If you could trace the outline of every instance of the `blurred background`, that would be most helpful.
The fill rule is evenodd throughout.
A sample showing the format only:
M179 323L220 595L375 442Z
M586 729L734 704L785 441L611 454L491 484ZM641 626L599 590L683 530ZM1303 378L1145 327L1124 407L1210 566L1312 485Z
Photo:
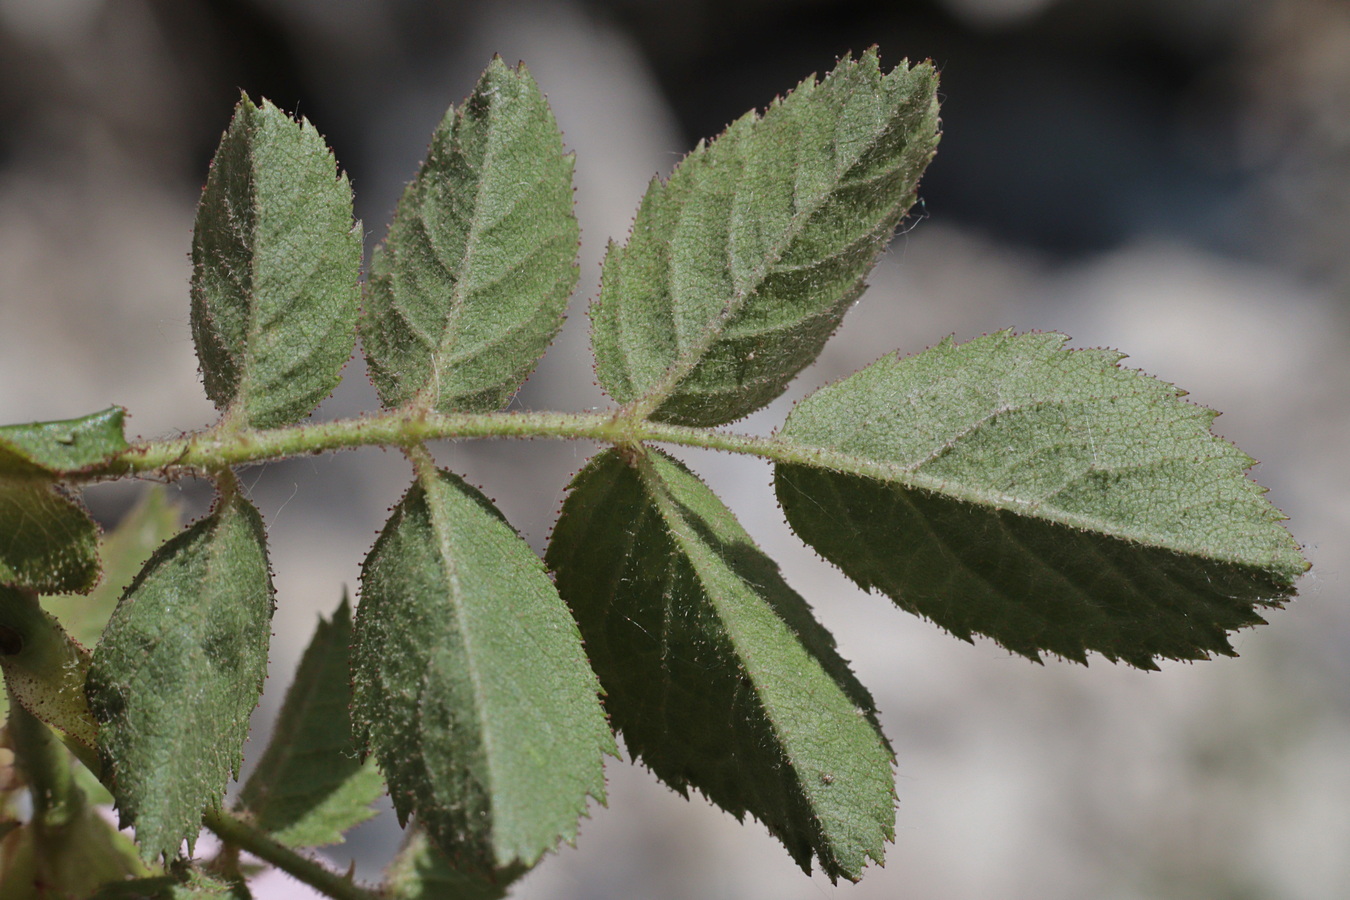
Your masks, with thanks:
M0 422L79 416L117 402L130 410L130 434L161 438L214 420L198 379L186 312L191 222L210 157L241 90L307 116L327 137L353 182L369 245L377 241L446 106L463 98L493 53L527 63L549 97L576 162L583 273L569 324L516 404L570 410L608 405L593 383L584 311L607 239L624 240L646 181L668 172L690 146L845 54L879 44L884 63L931 58L942 72L944 137L914 212L838 336L784 399L736 427L767 434L800 396L885 354L1004 328L1064 330L1078 346L1110 346L1224 414L1215 428L1262 462L1254 471L1315 563L1298 600L1234 642L1242 656L1142 673L1105 663L1033 665L985 641L965 645L853 587L796 541L777 516L767 465L727 456L683 454L723 495L837 638L876 698L897 754L897 842L858 886L805 877L764 829L670 792L628 761L610 761L610 808L594 807L576 848L563 848L515 888L530 900L865 898L984 900L988 898L1325 898L1350 895L1350 541L1350 361L1350 6L1339 0L573 0L429 3L401 0L0 0ZM334 609L409 476L400 455L370 450L250 468L244 479L269 524L279 597L271 673L248 753L255 758L317 617ZM537 550L543 546L567 482L593 447L540 442L439 445L438 459L486 489ZM328 855L374 880L399 840L387 814ZM352 415L378 406L358 359L319 417ZM92 488L86 499L100 521L113 524L136 498L137 485ZM275 872L259 882L259 898L307 897L305 889ZM187 482L170 487L190 516L205 511L209 489Z

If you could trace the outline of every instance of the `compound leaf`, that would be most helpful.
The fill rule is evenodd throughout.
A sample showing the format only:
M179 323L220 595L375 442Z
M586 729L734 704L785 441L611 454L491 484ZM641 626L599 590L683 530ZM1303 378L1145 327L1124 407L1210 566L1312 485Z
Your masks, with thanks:
M1143 668L1157 668L1153 658L1195 659L1233 652L1225 632L1262 622L1255 607L1283 605L1307 564L1260 487L1243 475L1254 461L1209 430L1215 412L1180 400L1182 391L1118 364L1122 354L1103 350L1064 350L1064 335L1002 333L957 345L949 340L908 360L889 356L805 399L788 418L781 435L806 461L776 467L777 494L793 530L864 588L877 588L901 605L964 638L984 633L1011 650L1038 659L1041 650L1083 662L1089 649Z
M182 841L194 842L205 809L219 805L227 779L237 774L250 715L258 700L265 676L273 599L262 521L255 508L237 493L222 498L213 513L170 540L152 556L119 603L94 654L86 686L91 708L100 725L98 746L124 826L134 824L139 845L147 859L177 857Z
M915 198L917 182L934 152L938 136L936 73L928 62L882 74L875 51L854 60L846 58L819 84L812 76L760 115L746 114L713 142L702 144L680 163L666 183L653 182L643 200L627 246L611 245L604 266L600 294L591 311L599 383L620 403L635 403L640 413L661 421L706 426L733 421L769 403L816 356L863 288L863 279Z
M0 583L45 592L65 592L88 593L98 582L100 571L97 549L98 527L79 503L68 497L51 482L42 478L0 479Z
M352 730L350 711L352 696L349 654L352 633L350 609L345 597L331 621L321 621L301 661L278 717L270 743L240 794L240 806L251 812L253 822L288 847L311 847L342 842L344 831L376 815L370 805L384 792L384 784L372 759L363 763Z
M334 157L317 131L306 120L294 121L266 100L259 106L243 97L217 151L197 213L193 244L191 324L206 391L212 401L240 424L260 429L290 424L304 417L333 390L354 347L362 250L360 225L353 225L351 187L345 175L337 175Z
M542 93L523 65L513 70L495 57L461 108L451 108L435 132L426 161L400 201L387 239L373 256L361 333L373 381L386 407L413 403L441 411L489 411L506 405L557 333L578 273L575 263L579 232L572 210L572 157L564 153L560 133Z
M604 800L602 755L614 746L597 697L598 685L586 661L577 629L538 559L487 499L452 474L427 470L399 503L364 564L353 654L355 689L353 718L379 759L401 822L413 815L457 868L488 873L535 862L561 838L572 840L589 795Z
M120 407L111 407L97 413L74 419L13 425L0 427L0 477L48 476L79 471L110 462L127 449L123 426L125 411Z
M563 596L572 607L605 692L605 707L630 750L679 793L693 786L738 818L749 811L782 841L798 864L809 871L813 854L829 877L858 880L868 858L881 862L884 842L893 836L894 804L891 752L876 723L871 698L835 651L833 640L719 500L696 476L672 459L652 450L630 461L617 451L606 451L589 464L573 482L546 557Z

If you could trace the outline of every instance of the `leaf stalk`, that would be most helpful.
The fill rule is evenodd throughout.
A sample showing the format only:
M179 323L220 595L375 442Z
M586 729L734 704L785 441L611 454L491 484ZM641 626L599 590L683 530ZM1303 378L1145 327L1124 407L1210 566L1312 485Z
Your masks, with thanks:
M777 462L818 462L816 452L776 439L704 428L663 423L616 415L611 411L575 413L547 412L516 412L439 414L399 409L359 417L265 430L244 430L226 433L210 430L173 439L136 443L112 462L99 468L65 474L70 481L92 481L131 473L172 478L188 475L213 475L229 467L370 446L410 448L432 440L521 439L580 439L626 447L642 442L672 444L760 456Z
M221 811L213 811L206 814L204 824L227 844L237 847L279 868L298 880L338 900L382 900L381 895L357 884L345 876L331 871L313 860L276 841L244 820Z

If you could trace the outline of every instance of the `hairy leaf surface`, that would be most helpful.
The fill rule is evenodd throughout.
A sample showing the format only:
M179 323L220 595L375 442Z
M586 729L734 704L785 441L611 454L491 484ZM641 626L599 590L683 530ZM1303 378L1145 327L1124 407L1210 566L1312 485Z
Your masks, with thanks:
M394 900L495 900L505 897L510 884L525 872L524 867L518 866L504 872L495 872L488 876L481 873L460 871L451 864L448 858L433 846L421 828L410 828L404 845L386 872L384 887L388 896Z
M259 106L242 97L215 156L197 214L193 245L191 324L206 391L212 401L243 425L266 428L290 424L304 417L333 390L354 347L362 250L359 224L353 225L351 188L346 176L337 174L335 160L319 133L306 120L294 121L266 100Z
M133 825L146 858L177 857L182 841L194 842L205 809L219 805L227 779L237 774L250 715L258 700L265 676L273 599L262 520L252 505L235 493L221 500L213 513L170 540L152 556L120 602L93 657L87 687L91 708L101 725L97 741L124 826Z
M74 419L13 425L0 427L0 477L16 477L74 472L113 460L128 448L123 429L125 411L120 407L113 407L90 415Z
M99 580L100 569L97 548L99 529L80 504L63 494L49 481L28 478L15 480L0 478L0 584L27 588L41 592L65 592L88 593Z
M376 815L370 805L384 793L384 783L372 759L363 763L354 738L350 713L352 695L349 653L352 632L350 609L345 597L331 621L321 621L302 659L277 719L270 743L240 794L240 805L252 813L253 822L282 843L294 847L310 847L343 842L344 831Z
M538 559L485 497L448 472L427 472L399 503L364 564L353 654L355 686L354 719L380 760L400 822L415 814L434 842L460 867L489 873L519 863L529 866L561 839L573 839L589 795L604 800L602 755L614 746L597 697L598 685L587 664L576 627Z
M916 196L916 185L937 144L936 73L928 63L882 73L875 51L855 60L845 59L819 84L812 76L760 115L746 114L713 142L702 144L680 163L665 184L653 182L642 202L627 246L611 245L604 266L600 296L592 308L593 340L600 382L611 396L658 420L694 425L716 425L737 419L774 400L800 370L813 361L863 287L864 278Z
M893 833L894 799L890 750L876 724L871 698L835 651L833 640L719 500L694 474L659 452L645 452L630 464L619 451L606 451L574 479L547 556L562 595L573 608L605 693L605 707L630 750L679 793L694 787L739 818L749 811L781 839L797 863L809 871L813 854L830 877L857 880L868 858L879 862Z
M1254 607L1282 605L1307 564L1260 487L1243 475L1254 461L1209 430L1216 412L1179 400L1182 393L1169 384L1117 365L1123 355L1105 350L1063 350L1064 335L1003 333L957 345L949 340L908 360L889 356L804 400L790 416L780 436L794 446L822 450L813 465L779 465L775 476L779 499L794 531L861 585L881 590L902 606L965 638L979 632L1032 659L1042 650L1083 662L1087 650L1151 669L1154 657L1189 659L1233 653L1225 632L1262 622Z
M458 110L451 108L436 131L425 163L400 200L388 238L373 257L361 330L371 376L386 407L416 403L440 411L491 411L507 404L557 333L578 273L575 263L579 232L572 210L572 157L564 153L560 133L544 97L523 65L513 70L496 57L483 74L475 90Z

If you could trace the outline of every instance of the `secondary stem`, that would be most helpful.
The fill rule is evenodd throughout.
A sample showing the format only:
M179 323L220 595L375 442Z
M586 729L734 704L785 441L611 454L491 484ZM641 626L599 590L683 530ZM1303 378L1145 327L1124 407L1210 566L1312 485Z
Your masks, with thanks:
M337 900L381 900L381 895L358 885L341 875L279 843L246 822L229 814L217 811L208 813L205 818L205 825L227 843L238 847L286 872L297 879Z
M135 473L150 473L217 472L226 467L281 458L368 446L412 447L427 441L497 438L516 439L584 439L619 445L647 442L675 444L754 455L781 462L821 463L828 452L793 445L777 439L621 417L613 411L593 413L526 412L470 414L439 414L396 410L361 417L257 431L205 431L178 439L138 443L103 470L81 473L76 477L93 478Z

